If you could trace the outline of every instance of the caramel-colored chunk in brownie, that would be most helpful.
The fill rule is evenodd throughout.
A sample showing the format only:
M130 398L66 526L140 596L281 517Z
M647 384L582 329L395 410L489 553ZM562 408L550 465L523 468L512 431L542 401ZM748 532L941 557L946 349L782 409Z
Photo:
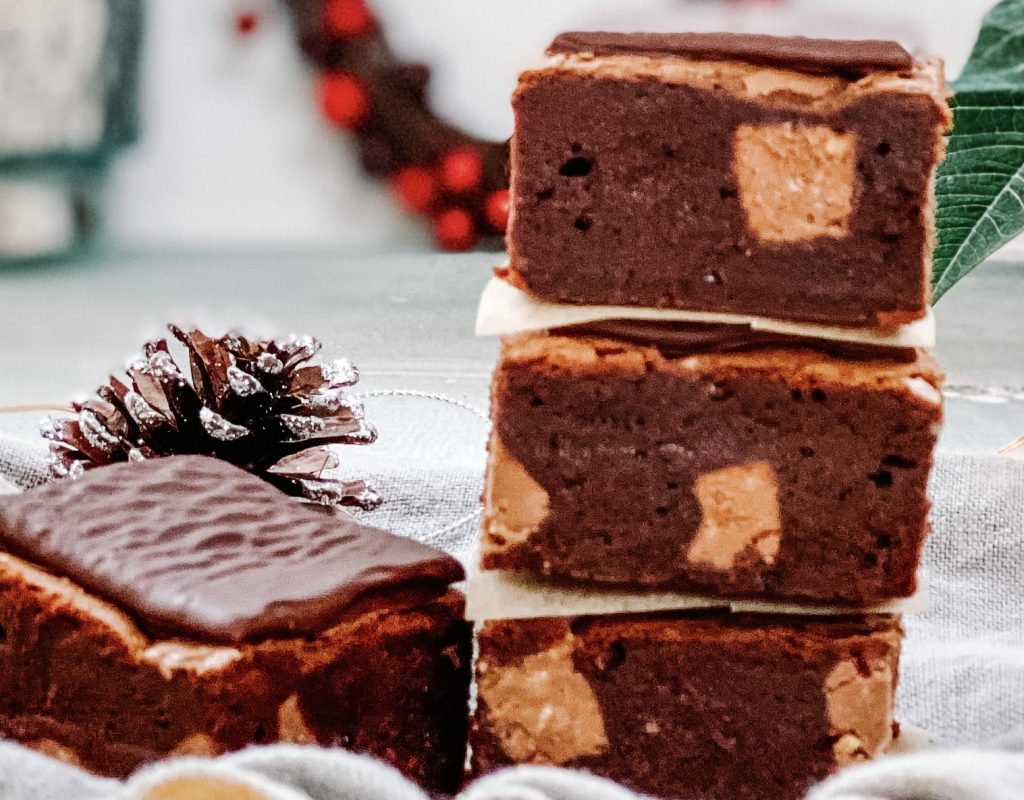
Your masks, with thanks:
M478 705L471 728L472 767L475 775L516 763L552 764L589 770L655 796L731 800L797 800L815 782L844 765L875 756L889 744L893 730L892 713L901 636L898 618L884 616L850 617L823 620L691 612L645 615L490 621L480 631L477 667Z
M464 597L448 585L464 576L460 565L444 553L327 511L318 512L243 471L213 458L176 457L92 469L76 481L62 481L0 501L0 734L103 775L124 776L143 763L180 754L214 755L256 743L291 742L345 748L378 756L431 790L453 792L462 780L468 707L470 631L463 617Z
M515 112L507 279L542 299L566 303L653 306L751 314L846 325L893 325L926 315L934 234L933 178L951 121L941 61L915 59L893 42L852 42L735 35L575 33L559 36L549 50L549 66L522 74L513 102Z
M519 571L561 579L664 588L715 596L844 605L874 603L911 595L930 508L926 487L942 411L941 378L931 357L918 350L827 352L810 347L754 346L750 349L678 353L624 340L532 334L504 340L492 388L493 430L485 495L481 567Z

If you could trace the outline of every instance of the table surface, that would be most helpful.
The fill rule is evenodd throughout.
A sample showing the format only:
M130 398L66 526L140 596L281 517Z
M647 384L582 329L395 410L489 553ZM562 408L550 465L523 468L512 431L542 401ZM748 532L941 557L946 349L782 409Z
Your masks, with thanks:
M106 253L71 263L0 270L0 406L59 403L88 393L135 355L144 340L160 335L165 322L196 323L210 331L238 326L260 334L309 333L324 341L324 358L348 356L362 369L362 390L400 389L444 394L483 409L498 343L473 337L473 321L478 295L502 254L343 254L328 252L194 253ZM940 446L950 451L991 452L1024 433L1024 263L993 260L962 281L935 307L940 334L936 354L947 373L947 421Z

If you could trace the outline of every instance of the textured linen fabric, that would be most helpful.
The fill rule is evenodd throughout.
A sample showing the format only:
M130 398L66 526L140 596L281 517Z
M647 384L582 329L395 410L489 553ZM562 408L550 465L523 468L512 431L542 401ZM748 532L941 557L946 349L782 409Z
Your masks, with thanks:
M1024 754L965 749L948 751L942 750L880 760L870 764L849 769L811 791L807 800L1019 800L1024 794Z
M342 463L338 472L348 478L364 478L385 497L382 506L371 512L351 511L360 521L417 539L445 550L469 566L477 550L487 440L490 426L486 413L453 399L416 392L356 394L364 401L367 417L378 429L378 440L367 447L343 447L338 450Z
M10 743L0 743L0 800L221 800L229 796L250 800L430 800L426 794L389 767L370 758L345 751L287 745L256 747L215 759L179 758L144 768L124 783L93 776ZM1024 755L972 750L950 750L888 758L847 770L812 790L807 800L1020 800ZM557 768L524 766L507 769L476 781L458 795L458 800L641 800L642 796L591 775Z
M34 487L45 483L49 477L47 462L47 448L41 443L36 443L0 433L0 494Z
M897 698L898 718L926 729L938 744L1024 749L1024 460L1001 457L939 455L931 484L933 532L925 545L923 577L929 591L930 607L925 614L905 616L906 637L901 664L901 683ZM1024 797L1024 779L1018 796Z
M813 790L810 800L998 800L1024 797L1024 747L1024 459L939 453L931 484L933 532L926 546L922 574L931 599L928 612L905 617L906 633L896 717L926 731L933 742L922 752L893 756L844 772ZM392 393L366 397L367 414L381 432L377 445L340 448L342 475L370 479L386 499L380 510L359 514L359 519L445 548L468 563L474 558L488 427L480 413L454 401L440 402L412 393ZM253 798L273 800L426 800L422 793L383 764L346 752L283 745L254 748L212 760L181 759L146 768L125 784L98 779L11 744L0 744L0 800L108 800L145 800L153 787L184 778L210 780L213 775L251 790ZM463 800L634 800L636 794L588 775L554 768L518 767L481 779L461 793ZM0 485L6 479L8 490L28 486L45 476L45 451L37 444L0 436Z

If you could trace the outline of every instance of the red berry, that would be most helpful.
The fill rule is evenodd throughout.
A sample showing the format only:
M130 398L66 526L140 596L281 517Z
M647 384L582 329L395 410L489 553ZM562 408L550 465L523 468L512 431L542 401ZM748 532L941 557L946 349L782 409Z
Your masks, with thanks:
M416 166L407 166L398 171L394 179L394 189L402 205L409 210L421 213L426 211L429 207L436 194L436 181L432 172L424 167Z
M494 230L498 232L503 232L507 229L509 210L509 193L507 189L502 189L491 192L486 198L484 207L485 217Z
M483 172L483 165L481 157L478 151L471 147L463 147L448 152L443 158L441 164L441 179L444 186L452 192L459 193L471 191L479 185Z
M370 110L370 101L364 84L360 78L350 73L342 72L321 73L320 82L320 96L321 108L325 116L338 126L349 129L355 129L368 117Z
M260 16L258 12L252 11L244 11L237 14L234 19L234 26L236 34L242 37L247 37L255 33L260 24Z
M434 219L434 234L436 243L441 249L449 251L462 251L470 249L476 243L476 232L473 219L469 212L461 208L450 208L437 215Z
M398 200L404 208L421 213L427 210L437 193L437 182L432 172L425 167L402 167L394 177L394 192L398 196Z
M324 24L328 33L341 38L356 38L367 34L373 29L374 21L363 0L328 0L324 10Z

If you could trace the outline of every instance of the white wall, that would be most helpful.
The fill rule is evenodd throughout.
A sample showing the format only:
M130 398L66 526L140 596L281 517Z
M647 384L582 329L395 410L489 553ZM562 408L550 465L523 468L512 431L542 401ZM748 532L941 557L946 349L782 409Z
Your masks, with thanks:
M344 138L318 119L310 73L303 65L284 16L272 0L151 0L143 73L143 139L114 167L108 219L113 234L128 245L146 247L295 247L398 248L425 244L424 230L395 208L385 188L362 176ZM953 77L967 56L982 15L993 0L789 0L779 12L761 3L743 7L707 0L421 0L370 0L401 54L433 63L435 107L444 115L483 135L506 138L512 125L508 102L518 71L538 57L554 32L571 27L684 30L733 29L832 36L897 37L913 47L945 55ZM264 10L266 24L255 36L240 40L232 34L232 13L248 6Z

